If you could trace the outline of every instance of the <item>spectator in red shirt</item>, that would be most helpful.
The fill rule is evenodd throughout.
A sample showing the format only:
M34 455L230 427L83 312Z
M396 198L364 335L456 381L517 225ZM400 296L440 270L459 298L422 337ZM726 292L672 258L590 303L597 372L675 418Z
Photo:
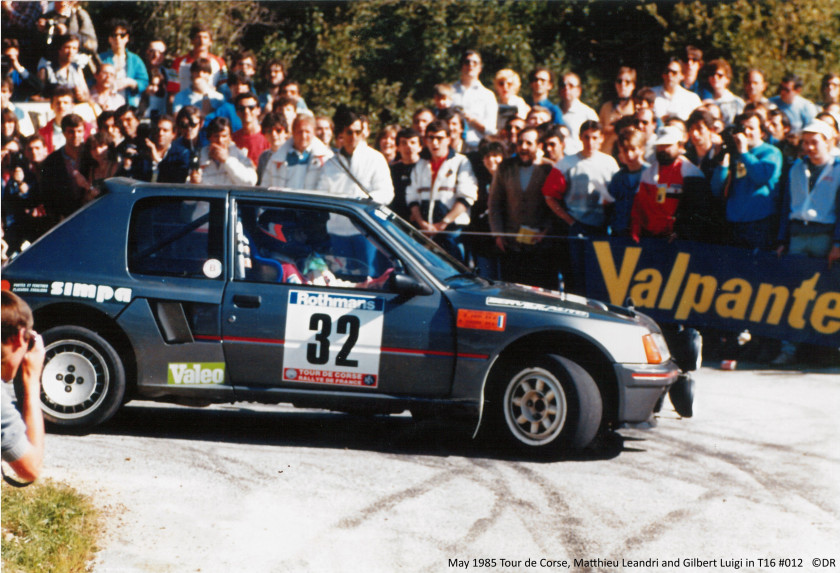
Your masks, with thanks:
M232 138L236 146L246 151L249 158L254 165L258 165L260 156L270 145L261 129L260 118L260 108L257 96L251 92L237 95L234 101L236 113L242 123L242 129L234 132Z
M676 126L666 126L658 132L655 141L655 160L642 173L639 189L635 196L631 214L630 231L633 238L638 241L640 237L661 237L671 239L700 239L703 226L701 220L709 214L708 202L710 194L707 181L701 171L683 156L682 132Z
M216 86L227 77L227 69L226 62L220 57L209 52L212 45L212 33L210 27L206 25L194 25L190 30L190 39L193 47L191 51L175 59L173 63L173 69L178 74L179 90L182 91L191 89L190 67L193 62L200 58L208 59L212 68L211 75L212 86Z

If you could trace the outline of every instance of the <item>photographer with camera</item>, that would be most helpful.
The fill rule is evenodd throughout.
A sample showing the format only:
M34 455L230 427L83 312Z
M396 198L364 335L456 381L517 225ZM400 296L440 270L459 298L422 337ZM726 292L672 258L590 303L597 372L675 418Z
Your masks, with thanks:
M41 377L44 359L44 345L40 336L32 328L34 323L32 313L25 301L9 291L2 291L2 458L24 483L33 481L39 477L43 461L44 447L44 425L40 399ZM23 392L20 409L15 408L14 392L11 382L17 376L19 370L21 374Z
M782 172L782 153L774 146L765 142L761 117L754 112L746 112L735 117L733 125L722 133L723 147L711 181L712 194L723 202L730 244L741 248L768 250L773 248L779 217L778 209L779 183Z

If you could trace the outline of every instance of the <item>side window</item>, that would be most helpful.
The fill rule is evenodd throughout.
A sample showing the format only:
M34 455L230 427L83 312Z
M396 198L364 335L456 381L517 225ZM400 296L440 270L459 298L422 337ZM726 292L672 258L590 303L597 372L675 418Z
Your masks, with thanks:
M391 272L397 265L394 258L356 222L348 216L326 210L240 202L237 207L235 279L256 282L269 282L352 288L382 288Z
M221 199L199 200L192 198L162 197L149 197L138 201L133 210L129 231L128 259L130 273L211 279L223 279L224 241L224 204Z

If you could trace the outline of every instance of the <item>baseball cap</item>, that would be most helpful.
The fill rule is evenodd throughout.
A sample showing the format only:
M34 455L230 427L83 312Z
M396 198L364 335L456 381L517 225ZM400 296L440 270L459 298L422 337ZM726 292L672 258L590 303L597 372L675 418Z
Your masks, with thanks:
M654 145L658 146L661 145L671 145L677 143L681 143L683 138L683 133L677 126L664 126L657 131Z
M830 125L822 120L816 119L805 127L802 131L802 133L814 133L823 135L827 140L831 140L835 135L834 131Z

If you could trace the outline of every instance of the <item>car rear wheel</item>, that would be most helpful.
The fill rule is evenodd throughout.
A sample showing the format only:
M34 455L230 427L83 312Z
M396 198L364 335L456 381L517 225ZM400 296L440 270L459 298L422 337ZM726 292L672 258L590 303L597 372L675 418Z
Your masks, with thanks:
M603 406L599 389L590 375L580 365L565 357L554 355L543 355L526 360L524 366L521 360L503 367L495 381L488 407L488 425L501 432L508 442L521 451L550 454L567 449L581 449L590 444L597 434L601 422Z
M119 356L109 342L89 329L72 326L59 326L43 333L45 348L45 360L42 378L42 407L46 421L57 428L76 429L86 429L102 423L114 415L121 405L125 391L125 371Z

